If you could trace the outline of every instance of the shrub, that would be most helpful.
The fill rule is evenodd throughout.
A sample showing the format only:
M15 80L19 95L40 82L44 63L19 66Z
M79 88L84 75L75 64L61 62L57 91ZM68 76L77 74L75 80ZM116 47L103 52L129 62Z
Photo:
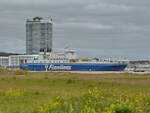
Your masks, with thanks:
M12 79L16 80L18 78L14 77Z
M6 72L8 71L4 68L0 68L0 73Z
M45 79L49 79L47 75L43 78Z
M73 79L68 79L66 83L69 84L77 82L76 81L76 79L75 79L71 78Z
M41 93L39 91L35 91L35 95L39 95Z
M19 69L18 68L15 72L16 75L23 75L27 73L27 71Z
M132 109L126 106L117 106L115 107L114 108L114 112L117 113L133 113Z
M94 84L89 82L89 83L86 85L90 88L94 87Z
M4 76L3 78L2 76L1 80L5 80Z

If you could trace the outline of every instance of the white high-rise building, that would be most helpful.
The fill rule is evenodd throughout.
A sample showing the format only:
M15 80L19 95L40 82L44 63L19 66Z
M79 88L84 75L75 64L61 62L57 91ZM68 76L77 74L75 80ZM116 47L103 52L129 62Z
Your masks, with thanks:
M5 67L9 65L9 58L8 57L0 56L0 66L4 66Z
M32 19L34 20L27 20L26 23L26 54L38 54L40 52L51 52L52 50L52 38L53 32L52 34L53 28L53 26L52 19L50 18L46 20L42 19L44 18L39 17L35 17L35 18Z

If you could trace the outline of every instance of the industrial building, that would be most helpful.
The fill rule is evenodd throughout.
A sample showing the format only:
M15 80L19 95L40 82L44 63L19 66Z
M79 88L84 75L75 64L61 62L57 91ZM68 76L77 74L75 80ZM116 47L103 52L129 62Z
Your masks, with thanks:
M7 67L9 64L9 59L10 58L1 56L0 59L0 66Z
M13 66L17 67L18 65L18 68L20 64L25 63L26 63L27 60L32 60L37 58L39 56L37 55L13 55L9 56L9 66L13 67Z
M38 58L39 55L11 55L6 57L2 56L0 58L0 67L3 67L8 69L9 70L14 70L20 67L18 66L23 63L26 63L26 61L31 60Z
M27 19L26 24L26 54L30 55L35 54L37 54L42 51L47 52L52 52L52 46L53 46L52 42L52 38L53 32L52 34L53 29L52 28L53 26L52 19L50 18L46 20L45 20L41 17L35 17L31 20Z

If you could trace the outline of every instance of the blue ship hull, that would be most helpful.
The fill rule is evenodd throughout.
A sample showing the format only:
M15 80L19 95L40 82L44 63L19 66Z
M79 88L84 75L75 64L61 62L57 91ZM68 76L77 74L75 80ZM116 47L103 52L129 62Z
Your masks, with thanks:
M28 64L22 64L20 65L20 69L26 69L30 71L123 71L126 67L128 65L124 64L106 64L90 63L48 63L50 64L43 63L30 63Z

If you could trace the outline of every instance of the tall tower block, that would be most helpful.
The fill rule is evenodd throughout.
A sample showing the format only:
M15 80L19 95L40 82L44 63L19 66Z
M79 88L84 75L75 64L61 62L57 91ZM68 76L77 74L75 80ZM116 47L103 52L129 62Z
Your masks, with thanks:
M46 20L45 20L41 17L34 17L33 20L27 20L26 23L26 54L39 54L39 52L51 52L52 50L53 43L52 42L53 30L53 26L52 19L50 18Z

